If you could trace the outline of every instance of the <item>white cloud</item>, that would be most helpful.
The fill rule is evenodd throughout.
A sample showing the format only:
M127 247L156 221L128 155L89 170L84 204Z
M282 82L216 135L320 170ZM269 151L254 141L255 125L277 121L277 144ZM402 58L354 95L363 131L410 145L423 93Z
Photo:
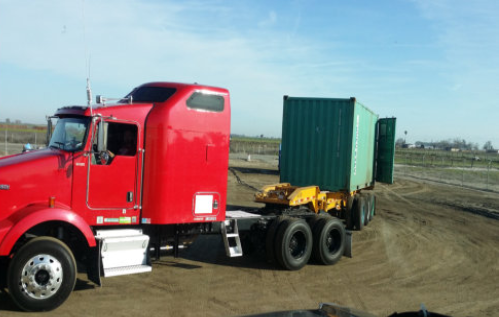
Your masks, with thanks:
M251 7L229 7L217 2L145 2L126 0L71 2L61 0L41 3L36 6L20 6L4 2L0 11L0 62L15 65L21 68L48 72L75 79L86 79L90 58L92 87L108 86L132 88L144 82L160 80L202 83L230 88L232 98L234 132L250 133L255 130L255 122L261 121L255 133L263 133L267 135L279 135L283 94L300 94L313 95L324 89L332 92L330 84L336 80L336 88L341 81L330 78L330 74L316 75L314 68L310 63L315 63L324 70L328 68L343 74L342 80L347 81L349 71L341 65L340 59L333 63L328 60L321 60L322 44L311 39L299 38L294 33L292 42L284 31L274 31L268 28L277 22L277 14L270 9L265 20L257 22L258 13L249 11ZM254 118L250 125L246 119L248 114ZM297 20L292 18L295 33Z
M58 106L57 102L84 103L84 85L88 70L87 61L90 54L92 84L96 94L124 94L140 83L159 80L193 82L225 87L231 90L233 133L279 135L281 127L282 95L346 97L355 96L362 102L384 116L396 115L408 123L410 131L439 129L425 125L427 114L454 116L453 120L463 126L457 107L464 109L474 100L487 109L493 108L484 97L497 87L499 58L495 2L482 2L479 8L466 9L467 2L439 1L415 1L423 17L423 22L430 25L435 39L411 42L410 38L400 38L398 34L407 34L404 23L395 37L403 44L385 44L392 36L384 26L386 16L397 16L398 12L374 11L370 8L345 8L334 3L311 7L307 3L284 9L270 3L260 7L253 2L193 1L182 2L125 0L38 1L35 6L0 0L0 65L37 74L49 75L68 80L56 89L60 95L82 90L74 99L50 99L47 93L35 108L30 102L36 97L24 96L0 86L0 114L16 111L16 107L4 108L7 104L24 100L29 112L41 118ZM360 23L345 26L344 21L358 21L358 10L363 10L369 29ZM0 81L5 82L9 73L0 73ZM460 127L447 133L462 132ZM340 12L335 20L329 16ZM383 24L376 31L377 21Z
M104 83L131 88L143 82L158 80L197 82L228 87L233 89L233 99L236 103L233 113L237 114L241 106L254 110L261 108L269 109L269 103L274 101L268 94L281 94L290 84L286 73L287 67L274 66L275 52L279 50L279 55L289 49L280 37L268 32L256 35L246 30L239 30L231 26L232 21L226 19L231 9L218 5L206 5L202 2L177 3L173 2L105 1L68 2L68 1L41 2L35 6L25 6L2 2L0 13L0 62L31 70L45 71L73 78L86 78L89 57L91 62L91 74L94 87ZM271 115L279 118L281 100L272 108ZM266 24L276 22L276 13L270 11ZM277 134L280 129L274 128L266 134Z
M259 22L258 25L261 27L267 27L271 26L275 24L277 20L277 15L274 11L270 11L266 19Z

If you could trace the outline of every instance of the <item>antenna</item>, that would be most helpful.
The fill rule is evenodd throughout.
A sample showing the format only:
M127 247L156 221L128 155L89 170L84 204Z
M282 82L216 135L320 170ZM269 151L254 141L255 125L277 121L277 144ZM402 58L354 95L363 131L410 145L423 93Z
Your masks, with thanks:
M85 56L85 60L88 66L87 83L86 89L87 95L87 105L90 109L91 116L93 117L92 100L92 95L90 83L90 73L91 65L90 54L88 53L88 49L86 35L86 23L85 8L85 4L84 0L82 0L82 12L83 28L84 34Z
M89 63L87 81L87 85L86 89L87 95L87 105L90 109L91 116L93 117L92 100L92 93L90 83L90 56L89 58Z
M92 116L93 116L92 105L92 95L90 83L90 79L91 78L87 77L87 90L86 88L87 94L87 104L90 109L91 115Z

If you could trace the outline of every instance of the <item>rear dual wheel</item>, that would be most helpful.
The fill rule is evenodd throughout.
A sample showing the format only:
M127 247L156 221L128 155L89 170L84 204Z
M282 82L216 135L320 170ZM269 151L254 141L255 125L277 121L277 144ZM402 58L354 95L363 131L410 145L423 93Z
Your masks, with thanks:
M371 209L371 213L372 217L370 218L374 218L374 215L376 215L376 198L375 194L371 194L371 203L372 201Z
M365 193L360 195L364 197L366 205L366 216L365 225L366 225L373 220L375 214L376 204L376 198L374 194L370 193Z
M365 201L366 207L366 214L365 221L364 225L367 226L372 219L371 210L371 206L372 206L370 194L361 194L363 197Z
M353 230L354 226L354 213L353 208L355 199L354 196L348 196L347 200L346 211L345 217L346 227L348 230Z
M298 270L305 266L310 258L312 250L312 232L305 220L301 219L288 218L280 227L276 234L275 254L277 262L284 268L290 270Z
M310 228L305 220L287 217L278 217L271 223L267 232L266 243L266 251L267 259L271 262L277 262L283 268L289 270L298 270L305 266L310 258L312 251L312 233Z
M313 229L313 250L312 255L315 261L321 264L328 265L335 264L342 256L344 252L346 235L345 228L342 222L336 218L332 218L320 217Z
M356 195L354 199L352 210L353 212L353 218L354 228L359 231L362 230L366 222L366 217L367 213L366 202L363 195Z
M298 270L307 264L311 256L318 264L331 265L337 262L342 256L344 252L346 235L344 225L339 219L326 216L323 217L315 216L308 219L308 223L302 219L283 217L279 217L271 224L267 233L266 244L268 259L278 263L282 268L290 270Z
M267 230L265 241L265 246L267 262L274 263L276 262L275 251L275 243L276 233L279 228L288 217L280 216L273 220L270 224Z

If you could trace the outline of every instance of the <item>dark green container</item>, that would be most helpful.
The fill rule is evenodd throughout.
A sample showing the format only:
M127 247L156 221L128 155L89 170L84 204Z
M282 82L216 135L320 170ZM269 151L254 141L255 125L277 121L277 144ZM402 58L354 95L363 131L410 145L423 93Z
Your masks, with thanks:
M321 190L336 191L353 191L373 186L375 181L377 139L378 131L378 116L353 98L347 99L290 97L285 96L283 113L282 144L280 163L280 174L281 182L287 182L297 186L318 185ZM385 174L389 172L393 173L393 153L392 155L392 167L385 166L383 170ZM395 122L393 118L393 135L395 131ZM385 153L384 157L389 159L389 154Z

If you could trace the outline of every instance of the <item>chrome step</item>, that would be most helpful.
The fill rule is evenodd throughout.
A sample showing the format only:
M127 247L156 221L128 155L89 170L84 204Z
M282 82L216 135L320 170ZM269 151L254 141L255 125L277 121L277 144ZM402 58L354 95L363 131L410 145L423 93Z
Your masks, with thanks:
M149 236L142 234L142 231L138 229L115 229L111 230L98 230L96 236L100 246L100 254L103 271L103 275L106 277L149 272L152 268L149 262L148 254Z
M227 256L230 257L237 257L243 255L241 243L238 229L237 220L235 219L228 219L223 222L222 223L221 227L223 239Z
M152 270L152 267L148 265L134 265L130 266L109 268L105 271L105 276L108 277L133 274L149 272Z

